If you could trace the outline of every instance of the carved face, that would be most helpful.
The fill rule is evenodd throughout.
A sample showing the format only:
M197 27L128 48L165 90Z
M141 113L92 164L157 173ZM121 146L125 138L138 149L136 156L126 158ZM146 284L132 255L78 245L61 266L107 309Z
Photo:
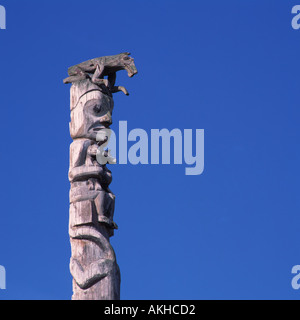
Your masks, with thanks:
M96 141L97 134L101 129L108 128L112 123L113 99L99 91L92 91L94 92L89 92L80 98L76 107L71 111L71 116L70 131L72 139L80 138L84 138L91 139Z
M130 53L124 53L122 57L122 62L124 65L125 70L128 72L128 76L131 77L138 73L137 69L134 63L134 59L128 55L130 55Z

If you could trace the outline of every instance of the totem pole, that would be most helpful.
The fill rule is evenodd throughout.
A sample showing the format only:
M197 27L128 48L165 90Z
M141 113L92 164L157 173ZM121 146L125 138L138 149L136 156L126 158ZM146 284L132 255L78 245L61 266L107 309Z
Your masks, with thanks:
M70 270L73 277L73 300L120 300L120 272L114 251L110 243L110 237L112 237L117 226L113 220L114 212L115 196L109 188L112 178L111 171L107 168L106 163L111 161L98 161L109 157L107 151L103 151L101 147L107 143L109 138L108 131L109 127L112 123L112 114L114 103L112 94L121 91L128 95L127 90L121 86L115 86L117 71L126 70L129 77L134 76L137 72L134 62L129 53L123 53L118 55L95 58L72 67L68 69L69 77L65 79L63 83L72 83L71 90L71 113L70 132L73 142L70 147L70 160L69 179L71 184L70 195L70 211L69 230L72 254L70 264Z

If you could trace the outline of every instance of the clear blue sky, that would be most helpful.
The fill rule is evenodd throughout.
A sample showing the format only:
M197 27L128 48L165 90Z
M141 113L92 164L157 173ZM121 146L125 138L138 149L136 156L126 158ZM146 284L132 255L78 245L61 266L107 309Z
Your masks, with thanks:
M300 292L291 288L292 266L300 264L299 215L300 154L299 149L299 116L300 30L296 31L291 28L292 8L298 1L279 0L239 1L230 0L166 1L38 0L1 0L7 11L7 30L0 30L1 176L0 264L7 269L7 291L0 290L0 299L71 299L72 284L69 272L68 202L69 182L67 178L69 153L69 87L61 82L67 75L67 67L90 58L130 51L135 59L140 74L130 80L124 72L118 76L118 83L126 86L132 95L115 94L114 130L120 120L127 120L129 129L142 128L148 132L152 129L205 129L205 172L199 176L186 176L181 165L118 165L112 168L114 180L111 187L117 198L115 217L120 229L112 239L122 274L122 299L300 299Z

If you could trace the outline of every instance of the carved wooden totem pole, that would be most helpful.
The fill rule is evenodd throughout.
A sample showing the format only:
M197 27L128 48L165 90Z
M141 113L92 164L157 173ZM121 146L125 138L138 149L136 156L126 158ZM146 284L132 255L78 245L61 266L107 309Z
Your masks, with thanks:
M109 240L117 226L113 220L114 212L115 197L109 188L112 178L111 172L103 161L96 161L109 156L104 150L100 155L101 146L108 141L107 131L112 123L112 113L114 105L112 94L121 91L128 95L127 91L124 87L115 85L117 71L126 70L130 78L138 72L129 53L123 53L118 55L95 58L72 67L68 69L69 76L63 83L72 83L71 90L71 113L70 132L73 142L70 147L70 160L69 179L71 184L70 195L70 215L69 230L72 255L70 263L70 270L73 277L73 300L120 300L120 273L115 254Z

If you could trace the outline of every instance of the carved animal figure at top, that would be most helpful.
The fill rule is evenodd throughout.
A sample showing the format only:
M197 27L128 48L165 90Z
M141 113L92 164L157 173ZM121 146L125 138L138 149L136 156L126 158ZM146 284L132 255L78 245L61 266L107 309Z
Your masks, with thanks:
M138 73L137 69L134 63L134 59L130 57L130 53L126 52L117 55L100 57L86 61L74 66L70 67L68 70L69 77L64 80L65 84L83 80L89 78L90 78L92 82L100 86L104 85L108 88L111 93L122 91L124 94L129 95L128 91L122 86L115 86L116 78L116 72L121 70L125 70L128 72L128 76L131 77ZM104 79L105 75L109 78Z

